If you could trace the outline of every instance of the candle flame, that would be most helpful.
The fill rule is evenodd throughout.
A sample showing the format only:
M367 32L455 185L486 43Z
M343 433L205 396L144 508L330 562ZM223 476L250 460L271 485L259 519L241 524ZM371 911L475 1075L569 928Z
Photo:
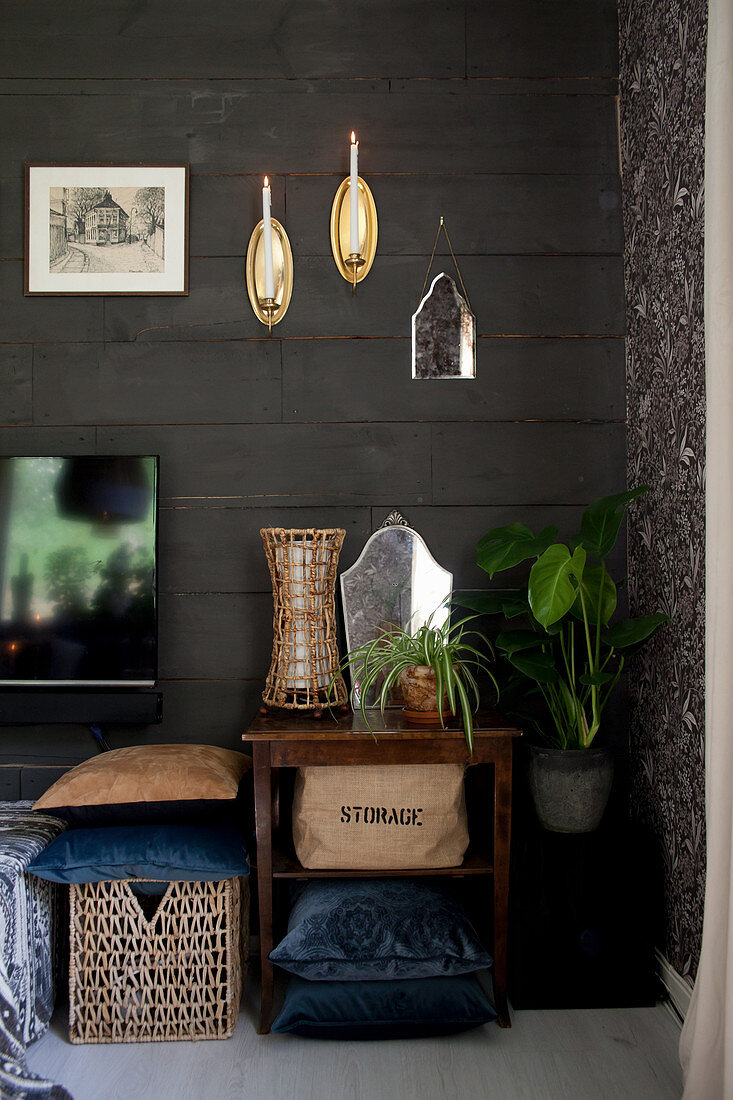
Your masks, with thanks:
M356 138L355 133L356 132L352 131L351 136L351 142L352 144L356 144Z
M267 176L265 176L264 179L264 186L267 187L269 186L269 180Z

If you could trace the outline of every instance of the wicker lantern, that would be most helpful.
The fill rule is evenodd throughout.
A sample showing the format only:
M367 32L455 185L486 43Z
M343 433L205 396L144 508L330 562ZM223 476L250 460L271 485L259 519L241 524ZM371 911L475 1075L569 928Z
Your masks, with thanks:
M339 555L346 532L342 529L291 529L269 528L261 531L272 583L274 603L272 660L263 695L264 705L291 709L319 711L327 704L344 705L347 701L347 690L342 677L337 675L329 694L329 687L339 664L335 618L335 582Z

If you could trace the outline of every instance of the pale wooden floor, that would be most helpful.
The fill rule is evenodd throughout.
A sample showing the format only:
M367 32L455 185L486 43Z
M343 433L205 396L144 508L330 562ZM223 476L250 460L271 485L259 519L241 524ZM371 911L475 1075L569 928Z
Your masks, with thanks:
M675 1100L682 1094L677 1052L679 1027L664 1007L634 1009L515 1012L511 1031L492 1025L454 1037L435 1040L356 1043L307 1040L285 1036L258 1037L254 1028L253 982L249 987L235 1036L220 1042L71 1046L66 1037L66 1013L57 1011L50 1031L29 1049L30 1068L63 1083L77 1100L255 1100L476 1100L487 1097L509 1100Z

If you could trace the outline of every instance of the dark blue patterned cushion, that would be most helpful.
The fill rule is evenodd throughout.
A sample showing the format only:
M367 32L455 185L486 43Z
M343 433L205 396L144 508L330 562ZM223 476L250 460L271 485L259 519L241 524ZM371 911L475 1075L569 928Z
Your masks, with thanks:
M57 837L29 864L28 870L40 878L62 883L82 883L137 878L168 881L217 881L249 874L249 868L245 844L240 831L231 828L177 825L142 825L68 830Z
M295 903L290 916L287 935L269 957L282 968L311 980L380 980L418 978L462 974L491 966L493 960L483 949L463 909L445 888L410 878L335 880L314 880L307 884Z
M283 1007L272 1027L273 1032L287 1032L306 1037L354 1040L414 1038L452 1034L495 1020L496 1014L475 975L391 981L327 982L311 982L298 977L291 978Z

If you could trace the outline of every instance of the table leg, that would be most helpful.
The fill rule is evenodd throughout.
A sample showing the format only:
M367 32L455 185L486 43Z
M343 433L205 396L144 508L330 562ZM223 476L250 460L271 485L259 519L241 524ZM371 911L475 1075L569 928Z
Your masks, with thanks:
M261 1001L258 1034L269 1033L272 1015L274 988L274 978L273 965L269 958L273 945L273 890L272 867L272 796L270 754L269 742L253 744L254 797L257 846L257 878L259 905L259 922L261 965Z
M278 830L280 825L280 768L271 769L271 785L272 793L271 798L272 808L271 812L272 818L272 826L273 830Z
M494 955L493 981L495 1001L501 1027L511 1027L507 998L507 957L509 880L511 824L512 774L512 743L502 746L494 767Z

